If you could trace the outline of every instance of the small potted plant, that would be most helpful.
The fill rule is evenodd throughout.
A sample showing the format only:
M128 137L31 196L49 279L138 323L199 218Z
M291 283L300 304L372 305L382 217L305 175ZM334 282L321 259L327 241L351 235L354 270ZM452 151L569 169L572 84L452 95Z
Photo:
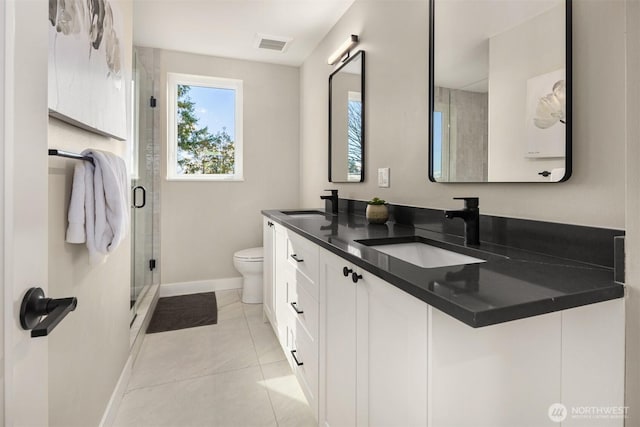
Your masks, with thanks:
M389 219L389 215L388 207L385 200L374 197L373 199L367 202L366 215L367 221L372 224L383 224Z

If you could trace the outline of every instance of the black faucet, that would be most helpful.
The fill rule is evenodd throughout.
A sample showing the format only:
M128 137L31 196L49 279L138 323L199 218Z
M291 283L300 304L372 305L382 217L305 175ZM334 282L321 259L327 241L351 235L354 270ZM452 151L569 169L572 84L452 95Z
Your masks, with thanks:
M445 210L444 213L445 217L449 219L458 218L462 218L465 223L465 244L478 245L480 244L479 233L479 197L457 197L453 200L465 200L465 205L463 210Z
M332 205L332 213L334 214L338 214L338 190L336 189L331 189L329 190L324 190L326 191L330 191L332 195L326 195L321 196L319 197L323 200L330 200Z

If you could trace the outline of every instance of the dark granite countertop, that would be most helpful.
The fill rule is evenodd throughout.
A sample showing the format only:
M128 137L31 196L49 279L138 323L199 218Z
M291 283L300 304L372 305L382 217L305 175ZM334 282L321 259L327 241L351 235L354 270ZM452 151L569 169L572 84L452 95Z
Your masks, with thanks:
M461 237L389 222L384 225L371 225L361 216L344 213L337 215L328 214L298 217L275 210L266 210L261 212L274 221L369 272L472 327L481 327L623 297L624 286L614 281L614 274L612 269L513 248L483 242L478 246L465 246ZM420 239L434 246L486 260L482 263L433 268L423 268L383 253L356 241L368 239L391 239Z

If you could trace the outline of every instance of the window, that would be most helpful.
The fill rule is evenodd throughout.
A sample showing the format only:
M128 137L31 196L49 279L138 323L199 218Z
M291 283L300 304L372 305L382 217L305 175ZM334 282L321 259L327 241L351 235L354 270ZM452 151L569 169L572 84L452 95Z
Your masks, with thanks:
M352 182L360 182L362 178L361 171L362 173L362 109L361 92L348 91L348 104L347 108L348 116L348 157L347 161L348 171L348 177L347 181Z
M243 181L242 155L242 80L168 73L168 153L167 180L216 180Z
M433 111L433 143L432 147L433 153L433 158L432 162L433 166L433 178L438 179L443 178L442 169L442 141L442 119L443 121L442 112L437 111Z

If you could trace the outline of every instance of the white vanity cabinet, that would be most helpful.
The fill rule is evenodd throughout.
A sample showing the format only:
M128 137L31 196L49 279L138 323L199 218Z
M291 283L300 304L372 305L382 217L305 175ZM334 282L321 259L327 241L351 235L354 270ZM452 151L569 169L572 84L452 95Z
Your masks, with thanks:
M540 427L557 425L548 416L548 409L551 404L561 401L561 316L560 312L475 329L431 307L429 311L429 426L484 427Z
M426 426L427 419L427 305L408 294L365 271L322 249L320 255L320 322L321 326L320 345L321 366L320 377L320 424L330 426ZM355 272L358 281L352 280Z
M281 344L320 425L334 427L371 426L485 427L540 427L549 426L622 427L625 419L620 416L606 416L589 412L594 410L618 412L624 409L624 299L617 299L480 328L473 328L278 224L270 227L265 220L265 262L272 263L273 273L265 279L265 295L273 295L265 304L265 313L278 333ZM556 403L564 404L566 417L560 425L549 416L549 407Z
M263 311L265 316L272 324L275 323L275 291L274 287L275 281L275 243L276 239L275 235L276 227L281 227L273 222L267 217L263 217L263 305Z
M318 373L319 369L318 346L318 320L319 316L318 291L319 246L275 223L271 226L265 216L264 231L265 263L270 262L271 266L265 266L265 295L272 296L265 300L264 313L273 326L288 361L317 419L318 403ZM270 268L274 271L268 277L266 271ZM265 255L268 250L272 251L271 255Z
M623 417L590 415L587 411L605 410L619 410L624 404L624 299L616 299L566 310L475 329L433 308L429 308L429 426L482 427L551 427L561 425L549 417L549 407L557 402L564 405L567 417L562 422L562 427L622 427L624 421Z
M288 359L313 412L318 419L318 375L319 369L318 346L318 319L319 315L318 294L318 285L319 247L308 240L292 232L288 232L286 240L286 264L283 268L288 271L286 307L287 311L288 349Z
M357 414L357 389L358 348L357 337L357 287L350 277L343 276L343 268L353 269L354 267L336 257L328 257L323 250L320 270L321 284L320 347L320 353L322 361L320 369L320 425L333 427L348 426L356 426Z
M288 311L286 307L287 302L288 272L286 268L286 243L287 234L286 229L280 225L264 217L263 220L263 244L264 254L263 277L263 309L264 315L272 325L276 334L280 340L286 342L287 332L287 321Z
M279 339L284 348L287 344L289 317L289 311L287 307L289 282L291 282L291 274L287 266L286 258L287 244L287 229L275 223L274 270L274 306L275 320L274 325Z

